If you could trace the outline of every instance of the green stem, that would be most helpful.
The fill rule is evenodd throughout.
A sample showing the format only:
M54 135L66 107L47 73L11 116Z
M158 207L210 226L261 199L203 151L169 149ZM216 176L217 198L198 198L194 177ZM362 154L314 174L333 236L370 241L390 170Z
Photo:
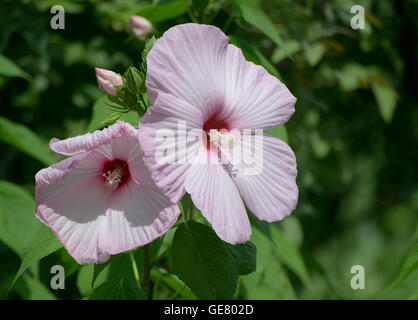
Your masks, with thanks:
M135 258L133 252L134 251L130 251L129 253L131 262L134 275L135 280L139 288L141 289L140 279L138 269Z
M189 195L185 195L181 201L181 202L183 209L184 222L187 228L188 217L189 213L191 210L191 203L192 203L191 199Z
M147 294L148 298L150 293L149 287L150 281L150 274L151 270L150 265L150 248L149 244L148 244L143 247L144 258L144 262L143 281L143 286L144 290Z
M158 291L157 292L158 288L160 282L163 277L163 276L161 273L156 280L154 282L154 286L152 296L152 300L156 300Z

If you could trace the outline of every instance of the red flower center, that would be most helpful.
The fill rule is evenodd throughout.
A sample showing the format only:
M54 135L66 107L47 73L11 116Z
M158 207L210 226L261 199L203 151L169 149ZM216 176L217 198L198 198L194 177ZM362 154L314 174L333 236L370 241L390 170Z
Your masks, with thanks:
M105 189L109 191L114 191L122 186L128 181L130 177L130 173L128 165L125 160L114 159L116 160L111 160L106 162L103 167L102 172L102 176L104 177L104 181Z
M216 113L211 116L204 122L203 129L205 131L206 135L206 145L209 150L211 145L210 140L210 136L209 134L210 130L214 130L221 131L222 129L230 131L229 130L229 126L225 120L219 118L219 115L220 114Z

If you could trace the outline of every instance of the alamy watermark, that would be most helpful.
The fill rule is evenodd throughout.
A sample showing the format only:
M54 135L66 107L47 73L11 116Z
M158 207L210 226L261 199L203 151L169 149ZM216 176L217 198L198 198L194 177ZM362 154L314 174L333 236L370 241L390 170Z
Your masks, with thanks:
M53 30L56 30L61 29L61 30L65 29L65 10L63 6L61 5L55 5L51 7L50 12L52 14L54 14L55 15L51 18L50 25Z
M176 130L168 129L160 129L156 131L155 140L157 144L155 151L155 160L159 165L170 164L221 164L232 175L238 171L245 175L256 175L262 172L263 166L264 143L263 142L264 135L262 129L211 129L205 130L197 128L192 128L188 130L186 121L178 121Z
M50 273L55 275L51 278L50 283L50 285L53 290L60 289L65 289L65 271L63 266L61 265L55 265L51 267Z
M353 290L357 290L359 289L364 290L365 288L365 271L363 266L361 265L354 265L353 267L352 265L350 272L355 275L351 278L351 287Z
M354 15L351 19L350 24L352 29L356 30L361 29L361 30L365 29L365 10L363 6L361 5L355 5L351 7L350 12L351 14L355 14Z

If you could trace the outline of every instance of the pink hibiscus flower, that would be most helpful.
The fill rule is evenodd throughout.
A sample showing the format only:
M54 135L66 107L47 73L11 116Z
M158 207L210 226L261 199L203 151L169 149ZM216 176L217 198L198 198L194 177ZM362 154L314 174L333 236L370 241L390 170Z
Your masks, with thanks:
M286 123L293 113L296 99L282 83L263 68L245 60L240 49L228 43L228 37L219 29L212 26L193 24L184 24L169 29L154 45L147 58L148 70L146 84L152 106L140 122L138 133L138 139L145 156L144 160L158 186L165 191L173 202L179 201L186 192L190 194L194 203L221 239L233 244L249 241L251 229L244 203L259 219L271 222L280 220L289 215L295 209L298 197L296 160L293 152L285 142L267 134L255 134L256 129L269 129ZM227 134L236 130L242 134L247 130L252 130L251 137L262 144L262 153L255 156L259 169L256 174L247 174L253 163L230 161L228 149L232 150L237 142ZM156 157L163 142L158 135L168 130L174 133L176 144L176 162L161 161ZM203 139L189 139L189 135L178 131L179 123L184 123L186 133L199 128L208 137ZM254 151L252 144L242 139L237 144L244 156ZM227 143L207 143L218 137L225 137ZM210 155L216 161L199 161Z
M119 122L103 130L64 140L52 139L49 145L53 151L71 157L38 172L36 176L36 217L52 229L60 241L79 264L104 263L111 255L123 252L147 244L168 231L178 218L180 212L176 204L170 201L153 182L142 159L143 155L137 140L137 130L127 123Z

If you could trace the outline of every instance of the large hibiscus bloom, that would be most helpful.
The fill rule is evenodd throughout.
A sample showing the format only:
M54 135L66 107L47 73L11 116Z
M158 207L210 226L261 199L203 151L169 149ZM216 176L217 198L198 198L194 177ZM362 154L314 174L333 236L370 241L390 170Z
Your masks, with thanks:
M146 84L152 106L140 122L137 136L145 155L144 160L158 186L164 189L173 202L178 202L187 191L196 206L210 223L220 238L232 244L248 241L252 232L244 203L259 219L271 222L281 220L292 212L297 204L298 190L295 180L297 172L294 153L286 143L268 134L253 135L255 140L261 140L263 144L261 170L256 174L245 174L250 165L243 162L226 164L219 161L190 161L190 153L184 150L195 150L195 158L206 154L218 154L227 157L227 152L223 152L221 143L213 145L206 143L213 138L213 130L225 129L227 133L235 129L242 133L246 129L269 129L286 123L293 113L296 100L284 84L261 67L245 60L240 49L228 43L228 37L219 29L209 25L185 24L170 28L154 45L147 58L148 70ZM177 163L157 161L156 154L162 142L156 135L165 130L171 130L176 136ZM189 140L186 134L178 133L178 123L185 123L187 133L197 128L208 134L208 139ZM239 143L243 153L251 153L251 144Z
M180 212L176 204L170 201L153 182L143 162L143 154L139 147L136 130L130 124L119 122L103 130L64 140L52 139L50 143L51 150L71 157L38 172L36 176L36 217L52 229L67 250L79 264L103 263L112 255L147 244L167 232L177 219Z

